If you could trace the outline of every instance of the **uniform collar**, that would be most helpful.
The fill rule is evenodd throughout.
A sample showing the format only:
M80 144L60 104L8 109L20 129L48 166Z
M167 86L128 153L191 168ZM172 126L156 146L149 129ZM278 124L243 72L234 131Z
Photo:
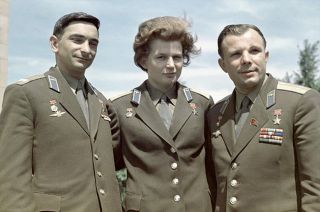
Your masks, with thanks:
M153 86L148 82L150 81L146 81L146 87L149 93L151 99L154 105L158 105L157 104L162 96L165 95L169 98L171 104L176 105L177 93L177 84L176 84L166 92L164 93Z
M253 104L254 104L256 97L258 96L261 89L266 82L268 78L268 75L266 74L263 82L261 86L258 86L252 91L248 94L246 95L242 93L241 93L236 89L235 88L236 94L236 108L235 108L237 113L239 112L241 104L245 96L246 96L250 99Z
M79 80L69 75L64 72L60 71L61 70L57 67L56 67L57 69L62 75L66 80L73 92L74 94L76 90L78 85L78 81L80 81L80 84L81 82L83 88L86 89L85 82L86 82L86 78L83 78Z

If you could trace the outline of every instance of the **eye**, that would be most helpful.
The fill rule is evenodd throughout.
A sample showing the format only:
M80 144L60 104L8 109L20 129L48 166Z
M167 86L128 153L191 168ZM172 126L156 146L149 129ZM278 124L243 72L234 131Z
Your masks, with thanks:
M178 56L174 56L173 59L175 62L181 62L183 59L184 58L180 55L176 55Z
M165 61L167 58L167 57L163 55L159 55L155 58L161 61Z
M93 41L89 41L89 45L92 47L96 48L98 45L98 41L92 40Z
M80 44L84 42L84 39L80 37L71 37L71 41L77 44Z
M250 50L250 53L253 54L257 54L261 52L261 49L259 48L254 48Z
M241 55L241 53L237 51L237 52L230 53L232 54L229 56L234 57L240 57Z

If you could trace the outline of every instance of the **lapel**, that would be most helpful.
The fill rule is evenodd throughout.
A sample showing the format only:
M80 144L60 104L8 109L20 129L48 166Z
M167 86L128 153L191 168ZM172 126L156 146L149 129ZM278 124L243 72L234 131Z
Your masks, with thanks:
M242 130L234 147L233 153L232 160L253 140L252 138L256 135L268 120L269 119L267 113L267 104L266 106L267 98L267 94L271 91L275 89L276 89L277 82L270 74L269 77L266 82L261 89L251 109L245 124L242 129ZM256 120L256 124L255 125L251 124L251 120Z
M103 104L102 100L99 99L93 87L88 83L88 104L89 110L90 128L90 137L93 142L95 136L97 132L101 114L102 110Z
M55 77L58 85L59 86L59 90L51 89L55 92L57 100L60 104L65 110L68 113L76 120L83 129L89 136L89 131L86 122L85 118L78 102L69 85L60 72L57 68L53 67L52 66L49 71L45 73L45 75L48 79L48 75Z
M234 144L235 142L235 130L234 132L235 126L234 118L235 110L235 90L229 98L229 102L224 110L222 115L220 131L226 146L230 155L231 156L232 156Z
M162 121L158 113L158 112L153 104L148 91L147 91L145 81L144 83L135 89L139 90L141 92L141 96L139 104L132 103L135 110L137 116L154 132L168 143L169 145L174 146L174 144L173 140L165 126Z
M192 111L191 107L184 94L183 91L184 86L183 86L178 83L177 85L178 87L177 101L175 107L174 114L173 114L171 126L169 130L170 134L173 137L171 138L175 138L175 137L187 120L188 120L192 113Z

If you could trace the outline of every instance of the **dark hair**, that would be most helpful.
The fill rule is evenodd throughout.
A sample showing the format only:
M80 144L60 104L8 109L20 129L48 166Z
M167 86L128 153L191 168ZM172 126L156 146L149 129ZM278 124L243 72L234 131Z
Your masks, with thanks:
M224 28L219 35L218 40L218 52L221 58L223 58L222 45L223 40L229 35L241 35L248 31L250 29L254 30L262 37L264 44L264 46L265 48L267 43L263 34L257 26L250 24L236 24L234 25L228 25L224 27Z
M54 35L59 38L60 38L63 33L64 29L72 22L77 21L81 21L91 23L92 23L99 31L100 23L99 19L93 16L83 12L75 12L73 13L67 14L61 17L56 23L54 27L53 34Z
M148 56L150 49L149 45L152 40L157 39L162 39L168 41L180 41L182 45L183 53L183 59L184 57L183 65L186 66L190 64L190 60L191 54L196 55L200 53L200 52L194 44L198 38L191 36L193 35L189 32L187 30L190 25L190 23L184 19L170 16L165 16L163 17L157 17L146 21L140 24L137 35L135 37L134 43L133 47L135 52L134 59L135 64L143 70L148 71L140 65L141 59Z

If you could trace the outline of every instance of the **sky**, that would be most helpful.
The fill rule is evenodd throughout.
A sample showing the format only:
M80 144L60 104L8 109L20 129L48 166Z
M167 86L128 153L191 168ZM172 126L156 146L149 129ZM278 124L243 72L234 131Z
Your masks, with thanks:
M20 79L47 71L50 67L55 65L55 59L49 45L49 39L56 21L65 14L78 11L82 11L93 15L99 18L101 22L98 52L94 62L86 72L87 79L108 98L125 92L138 86L147 78L147 74L135 65L133 59L134 52L132 47L134 38L137 32L139 24L149 19L160 16L169 16L186 17L192 24L190 31L198 37L197 46L201 48L201 54L191 59L191 64L183 69L180 81L193 89L208 93L217 101L232 92L234 86L227 74L222 71L218 64L217 46L216 41L221 30L228 24L247 23L256 25L261 29L267 41L267 49L269 53L269 58L266 70L278 79L284 78L286 73L293 74L298 68L299 49L303 48L303 43L306 38L312 43L320 39L320 1L316 0L197 0L186 0L182 1L162 0L158 1L150 0L30 0L26 1L16 0L9 0L8 76L7 83L11 84Z

